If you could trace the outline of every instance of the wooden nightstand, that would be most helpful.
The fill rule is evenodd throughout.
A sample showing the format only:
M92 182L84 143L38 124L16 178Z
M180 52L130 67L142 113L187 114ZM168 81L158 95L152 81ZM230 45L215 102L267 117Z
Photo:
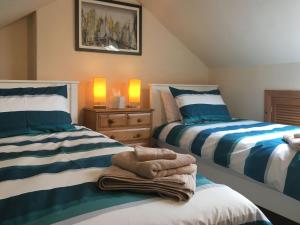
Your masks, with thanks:
M150 142L151 129L152 125L152 109L134 109L130 108L122 109L100 109L84 108L84 126L108 136L109 137L130 146L139 145L145 146L149 146Z

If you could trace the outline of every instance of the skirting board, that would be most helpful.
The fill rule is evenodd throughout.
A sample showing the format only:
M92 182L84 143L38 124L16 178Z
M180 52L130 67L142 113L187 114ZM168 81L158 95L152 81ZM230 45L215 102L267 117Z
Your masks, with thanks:
M250 200L257 205L289 219L298 223L300 223L300 202L282 193L272 189L261 183L228 169L194 155L197 159L198 171L203 175L215 182L224 184L228 186L242 194ZM152 140L152 144L161 147L172 149L177 152L184 153L190 153L181 149L160 141Z

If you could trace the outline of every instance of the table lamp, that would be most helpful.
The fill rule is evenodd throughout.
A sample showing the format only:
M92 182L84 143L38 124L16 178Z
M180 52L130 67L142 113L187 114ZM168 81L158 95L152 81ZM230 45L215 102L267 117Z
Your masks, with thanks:
M98 78L94 78L93 85L94 104L94 108L97 109L105 109L106 107L106 79L102 77L96 77Z
M128 107L133 108L138 108L140 106L140 102L141 86L141 80L135 79L131 79L130 81L129 79L128 96Z

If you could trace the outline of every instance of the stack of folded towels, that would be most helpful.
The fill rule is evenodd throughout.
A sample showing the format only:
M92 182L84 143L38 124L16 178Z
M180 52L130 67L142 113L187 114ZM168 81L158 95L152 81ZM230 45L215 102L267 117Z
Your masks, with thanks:
M134 151L128 151L117 154L112 157L112 166L103 170L98 181L98 185L101 190L125 190L148 193L156 193L163 197L170 197L182 201L187 201L193 196L196 186L196 174L197 172L196 159L192 156L188 154L180 154L168 149L149 148L137 146Z
M292 135L284 135L284 137L283 138L286 143L289 144L289 145L292 149L300 151L300 133L296 133Z

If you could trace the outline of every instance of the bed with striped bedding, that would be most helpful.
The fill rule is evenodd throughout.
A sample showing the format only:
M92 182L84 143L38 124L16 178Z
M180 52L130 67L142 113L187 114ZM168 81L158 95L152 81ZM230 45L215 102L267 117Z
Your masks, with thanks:
M244 197L226 186L213 183L200 175L197 176L197 190L194 197L189 201L185 203L160 198L155 195L140 194L120 191L116 192L100 191L96 184L100 171L111 165L111 156L116 153L133 149L85 128L77 126L75 130L53 133L47 133L35 135L30 134L10 137L0 138L0 224L6 225L15 224L94 224L113 225L120 224L124 225L187 224L253 224L262 225L270 223L256 206Z
M300 127L262 122L247 120L234 120L230 122L184 125L179 122L175 122L163 125L156 129L153 137L160 141L179 148L197 155L204 159L208 160L258 181L264 183L270 187L300 201L300 153L290 148L283 140L283 135L288 134L292 134L296 132L300 132Z

